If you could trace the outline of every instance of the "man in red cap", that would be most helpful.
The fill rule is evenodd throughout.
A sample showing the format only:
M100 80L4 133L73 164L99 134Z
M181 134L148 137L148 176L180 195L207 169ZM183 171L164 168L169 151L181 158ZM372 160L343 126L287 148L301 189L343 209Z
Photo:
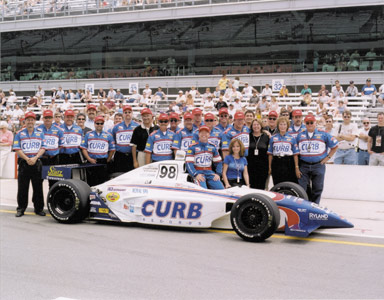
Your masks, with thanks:
M18 205L15 217L22 217L28 205L28 195L30 182L32 182L33 193L32 200L36 215L45 216L44 207L44 203L43 188L42 184L43 180L41 178L42 164L39 158L44 154L46 146L44 133L40 132L35 129L36 115L32 112L27 112L25 115L25 119L26 127L18 132L15 137L13 144L13 150L18 154L18 188L17 199Z
M128 172L134 168L133 163L132 151L131 140L134 129L140 124L132 120L133 114L132 107L128 105L123 105L123 122L114 126L112 132L116 145L116 150L114 158L114 172Z
M204 124L202 120L203 113L201 109L200 108L196 108L192 110L193 120L193 129L196 130L202 125Z
M278 113L275 111L270 111L268 115L268 126L264 128L263 129L267 131L272 135L276 133L277 133L278 129L277 128L277 123Z
M148 138L144 152L146 153L145 162L148 165L151 161L154 162L173 159L173 152L171 148L175 133L167 129L169 122L169 117L166 113L161 113L158 119L159 129L153 132Z
M215 127L218 129L222 132L224 132L228 129L229 125L229 113L227 108L226 107L222 107L219 111L218 116L219 114L219 124Z
M222 173L222 160L215 146L209 143L208 141L210 134L210 129L208 126L204 125L199 128L199 138L198 142L192 144L188 149L186 159L186 166L188 173L195 179L195 183L205 188L209 187L211 189L224 189L223 183L219 180ZM212 169L212 162L215 166L216 174Z
M112 158L115 151L115 143L113 138L111 134L103 130L103 128L105 121L103 116L97 116L95 119L95 130L87 133L82 142L81 146L82 152L85 158L89 163L94 164L102 164L105 166L99 167L95 167L87 169L87 181L90 186L100 184L108 180L108 174L106 164L110 162Z
M229 127L222 135L222 137L221 141L223 157L227 156L229 153L229 145L231 141L231 140L235 138L240 140L243 144L245 148L245 151L244 156L247 157L248 155L249 139L249 134L250 130L245 124L245 116L243 112L239 111L235 113L234 118L234 124Z
M306 130L306 128L304 124L303 125L303 120L302 111L299 109L297 109L292 112L292 114L293 122L289 128L288 131L288 133L296 139L297 135L302 132Z
M150 134L154 131L159 129L159 127L153 124L153 116L152 111L148 108L143 108L141 111L142 120L142 124L136 127L133 132L131 141L133 162L134 168L137 168L145 165L145 154L144 152L147 140Z
M84 126L92 129L92 130L96 130L95 129L94 121L97 114L97 109L96 105L92 104L91 104L87 106L87 115L88 117L84 125L86 125Z
M320 131L316 129L316 118L312 115L307 115L304 120L306 126L306 130L298 134L296 139L299 150L299 166L294 166L300 169L300 176L298 180L299 184L306 190L309 184L311 185L312 193L309 198L311 202L319 203L323 188L325 173L325 164L334 154L337 150L338 144L337 140L328 133L324 131Z
M45 110L43 113L43 124L37 127L36 130L44 133L46 146L46 150L44 154L41 158L42 163L44 166L55 165L59 164L59 154L64 142L64 138L63 131L58 127L53 125L53 112L50 110ZM48 180L50 189L57 180Z
M172 113L169 113L170 122L170 126L169 128L172 132L176 133L179 129L180 131L180 127L178 126L180 122L180 118L178 113L174 112L170 112Z
M184 128L181 129L175 134L173 142L171 147L174 151L175 155L176 155L177 150L182 150L186 152L187 152L188 148L192 143L193 139L193 134L195 130L193 128L193 118L192 114L187 112L188 113L185 113L183 117L184 121Z
M67 110L64 114L64 123L60 127L63 131L64 141L63 146L60 152L59 161L60 164L82 164L82 158L80 152L80 146L82 139L82 130L79 126L74 124L75 114L73 110Z
M221 138L222 133L218 128L214 127L216 123L216 116L211 113L206 113L204 117L205 126L207 126L210 130L210 135L208 139L208 142L214 145L218 151L220 150ZM194 142L198 141L199 137L199 132L198 130L194 132L193 140Z

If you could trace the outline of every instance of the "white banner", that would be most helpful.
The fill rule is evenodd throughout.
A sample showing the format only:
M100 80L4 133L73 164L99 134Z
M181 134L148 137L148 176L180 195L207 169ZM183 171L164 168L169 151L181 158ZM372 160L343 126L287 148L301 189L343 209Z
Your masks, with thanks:
M272 82L272 91L275 92L280 91L284 84L284 79L273 79Z

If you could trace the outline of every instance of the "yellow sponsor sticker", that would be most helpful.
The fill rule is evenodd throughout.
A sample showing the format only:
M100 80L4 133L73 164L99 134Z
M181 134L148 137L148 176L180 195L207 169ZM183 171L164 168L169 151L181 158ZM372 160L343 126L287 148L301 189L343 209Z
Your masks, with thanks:
M48 176L55 177L63 177L62 171L60 170L56 170L54 166L51 166L48 172Z
M111 192L106 195L106 199L111 202L117 202L115 201L119 200L120 196L119 193L113 192Z
M109 209L107 208L100 208L98 209L99 213L104 213L108 214L109 213Z

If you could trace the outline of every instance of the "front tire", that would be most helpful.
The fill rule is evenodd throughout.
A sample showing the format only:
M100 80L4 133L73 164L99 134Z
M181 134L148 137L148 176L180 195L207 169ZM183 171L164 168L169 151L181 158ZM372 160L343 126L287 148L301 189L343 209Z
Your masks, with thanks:
M230 217L232 226L236 233L243 239L250 242L261 242L270 237L277 229L280 221L280 215L278 207L272 199L262 194L248 194L238 199L231 209Z
M89 197L91 190L88 184L83 181L71 179L72 180L65 180L56 182L48 192L47 203L48 209L53 218L59 222L64 223L73 223L80 222L88 216L89 212Z
M289 195L304 199L308 201L309 199L308 195L304 189L298 184L291 182L282 182L272 187L270 191L283 194L285 195Z

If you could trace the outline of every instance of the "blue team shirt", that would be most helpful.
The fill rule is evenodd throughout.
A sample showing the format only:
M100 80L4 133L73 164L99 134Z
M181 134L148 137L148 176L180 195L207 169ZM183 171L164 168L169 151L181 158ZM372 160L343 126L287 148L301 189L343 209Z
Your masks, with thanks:
M193 137L194 129L190 130L186 128L182 128L184 129L180 129L174 136L173 142L171 148L177 150L182 150L186 152L187 152L188 148L193 142Z
M173 152L171 148L172 142L173 142L175 133L167 129L164 133L159 129L149 135L144 152L152 154L152 160L155 161L169 160L173 159Z
M210 133L208 140L209 143L214 145L218 151L219 149L220 151L221 139L222 133L219 129L215 128L213 128ZM193 138L193 143L199 141L199 135L198 137L199 132L197 129L194 133Z
M222 132L224 132L231 126L229 125L228 125L224 128L220 123L216 126L214 127L216 128Z
M332 149L338 146L338 141L328 133L324 131L320 131L315 129L313 136L310 138L307 131L301 133L297 136L296 140L299 150L300 155L300 159L306 162L313 163L319 162L326 157L328 153L326 148L330 148Z
M29 157L33 157L36 156L40 149L46 149L45 141L45 137L43 132L37 131L36 128L30 136L26 127L25 129L20 130L15 136L13 143L13 150L22 150L22 151L25 155Z
M270 138L269 145L267 153L272 155L275 156L291 156L299 153L298 147L296 141L296 139L289 134L287 133L282 136L279 132Z
M116 144L116 151L124 153L131 153L132 151L132 147L130 143L132 137L133 131L139 125L136 121L131 121L128 126L126 125L125 121L122 122L114 126L112 133L113 136Z
M229 150L229 145L231 141L231 140L235 138L240 140L243 144L245 148L245 151L244 156L248 156L249 140L249 134L250 130L245 124L243 127L240 131L236 130L232 125L222 134L221 145L222 150Z
M64 140L63 147L61 148L60 153L67 154L74 154L79 152L80 151L80 147L82 140L82 128L77 125L73 125L70 130L65 124L62 124L59 128L63 130L63 134Z
M213 162L216 167L216 173L220 175L222 174L222 160L215 146L209 143L198 142L193 144L189 147L187 152L186 159L186 166L188 171L191 176L195 177L199 174L213 173L211 168Z
M81 145L81 149L85 149L88 153L91 158L95 159L108 158L109 151L115 150L115 143L113 138L111 134L107 132L103 131L100 133L95 132L97 131L92 131L87 133L83 140Z
M64 135L62 129L56 126L52 125L50 129L47 129L43 123L36 128L37 131L43 132L45 137L46 151L43 155L51 156L55 156L59 154L60 150L64 143Z
M232 180L237 178L242 179L243 177L243 172L245 168L248 164L247 159L244 157L240 157L240 159L236 159L231 155L227 155L224 159L224 164L228 165L227 174L226 172L227 178Z
M294 124L292 124L288 129L288 134L289 134L296 139L297 135L300 133L305 131L306 130L306 126L303 124L301 124L300 128L296 131L294 127Z

